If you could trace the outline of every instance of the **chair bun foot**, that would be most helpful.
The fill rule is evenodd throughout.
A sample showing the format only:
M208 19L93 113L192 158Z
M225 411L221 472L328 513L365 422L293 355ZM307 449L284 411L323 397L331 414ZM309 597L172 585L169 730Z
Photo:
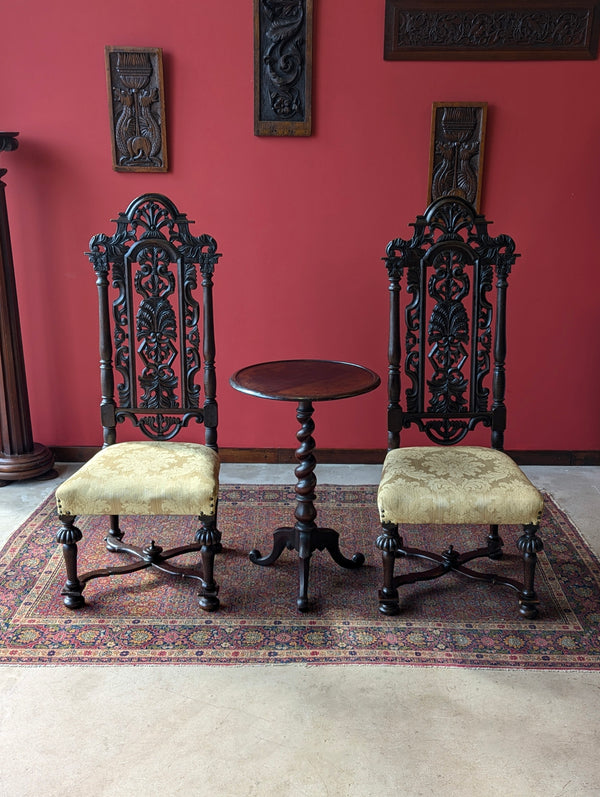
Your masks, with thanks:
M400 612L399 600L397 591L393 594L386 595L384 590L379 591L379 612L385 615L390 616L399 614Z
M297 598L297 607L300 612L305 612L309 610L309 601L307 597L302 597L302 596Z
M529 604L521 602L519 606L519 611L522 616L527 619L535 619L538 615L538 609L536 605Z
M220 601L216 596L212 595L201 595L199 599L199 605L204 611L211 612L218 610L220 606Z
M83 595L66 594L63 600L64 604L68 609L75 610L80 608L85 605L85 600Z

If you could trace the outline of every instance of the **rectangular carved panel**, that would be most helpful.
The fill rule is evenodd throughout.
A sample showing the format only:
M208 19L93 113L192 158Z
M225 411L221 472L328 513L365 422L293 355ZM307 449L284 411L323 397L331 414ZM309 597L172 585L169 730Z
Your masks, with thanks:
M113 167L116 171L129 172L166 172L168 168L166 138L162 60L162 50L158 48L123 48L106 46L105 53L113 162Z
M476 0L470 3L463 0L386 0L384 55L385 60L470 60L592 59L597 56L600 13L597 0L491 0Z
M258 136L310 136L312 123L312 38L313 0L254 0L254 133Z
M451 195L462 197L475 207L479 213L480 207L485 133L487 116L487 103L441 103L433 103L432 118L428 203L445 196Z

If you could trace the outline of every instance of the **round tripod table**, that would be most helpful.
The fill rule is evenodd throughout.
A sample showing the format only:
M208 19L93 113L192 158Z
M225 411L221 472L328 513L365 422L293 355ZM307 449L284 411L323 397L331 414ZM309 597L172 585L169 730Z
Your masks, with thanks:
M250 558L253 563L264 566L272 565L285 549L296 550L299 556L299 593L297 604L299 611L308 611L308 588L310 560L314 550L327 550L336 563L346 568L358 568L364 563L364 556L357 552L350 560L340 552L338 532L328 528L319 528L315 522L317 512L314 505L316 480L314 472L316 466L313 413L313 402L337 400L357 396L375 389L380 383L380 378L375 372L356 364L326 360L299 359L268 362L248 366L236 372L230 379L231 386L244 393L266 399L297 402L296 418L301 427L296 436L300 444L295 453L298 464L294 472L297 479L295 518L295 526L278 528L273 535L274 541L271 553L263 557L257 549L250 552Z

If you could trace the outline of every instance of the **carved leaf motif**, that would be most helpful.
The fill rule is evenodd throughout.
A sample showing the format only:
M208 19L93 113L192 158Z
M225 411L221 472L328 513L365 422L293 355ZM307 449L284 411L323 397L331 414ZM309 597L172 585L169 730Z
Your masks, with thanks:
M141 405L150 408L165 408L178 406L175 392L178 382L177 377L172 368L172 364L177 352L173 344L176 339L176 320L174 310L165 298L151 298L143 301L140 306L137 318L137 337L141 342L139 353L145 365L139 376L139 382L144 392Z
M429 324L429 343L444 341L449 345L454 345L460 341L467 341L469 337L469 322L467 313L461 302L451 300L437 303L432 312Z
M467 360L467 353L463 345L469 342L469 325L468 314L461 302L449 300L436 304L432 312L429 324L429 343L434 344L429 356L434 372L429 384L431 393L430 408L436 412L458 412L465 407L467 402L464 396L468 383L461 371Z

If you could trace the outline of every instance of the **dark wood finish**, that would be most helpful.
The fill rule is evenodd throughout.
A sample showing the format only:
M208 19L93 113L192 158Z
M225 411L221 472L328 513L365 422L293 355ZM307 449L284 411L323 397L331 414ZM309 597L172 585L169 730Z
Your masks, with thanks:
M432 114L428 204L437 199L449 195L462 197L480 211L485 135L487 115L487 103L449 103L435 102L433 106Z
M192 236L187 218L162 194L146 194L136 198L118 218L114 235L97 234L90 241L90 251L86 253L95 270L98 293L100 326L101 416L105 446L117 443L117 424L128 420L152 440L169 441L191 422L204 425L205 445L217 450L217 412L212 288L214 268L220 256L215 239L208 235ZM213 577L214 554L221 550L221 535L216 526L216 516L201 517L194 543L166 551L153 542L143 548L125 544L117 516L111 516L107 545L108 551L129 553L138 560L122 567L109 567L77 575L77 544L83 537L72 516L62 515L57 540L63 547L68 578L63 593L67 608L79 608L84 604L83 589L89 580L153 567L163 572L197 579L201 582L200 606L209 612L218 608L217 587ZM168 559L189 552L201 552L202 571L166 563Z
M589 59L596 58L598 48L599 12L597 0L528 0L524 3L519 0L402 0L386 0L384 47L384 59L389 60L482 60Z
M247 394L267 399L297 402L297 421L301 425L296 437L300 444L297 450L295 523L293 527L281 527L274 532L274 543L271 553L263 557L257 549L250 551L250 561L265 567L273 564L285 549L297 550L299 558L299 594L296 607L301 611L309 610L308 590L310 559L315 550L327 550L337 564L350 569L360 567L364 562L364 556L358 552L349 560L339 550L339 533L330 528L319 528L316 523L317 510L314 505L316 481L314 473L316 465L313 412L313 402L336 400L360 395L375 389L380 383L379 375L370 370L354 364L319 360L287 360L259 364L242 369L231 377L230 382L234 388Z
M312 131L312 56L313 0L254 0L254 133L258 136L310 136Z
M215 239L208 235L192 236L189 230L189 221L166 196L158 194L145 194L133 201L117 221L117 230L111 238L101 233L91 238L88 256L96 272L100 313L101 411L105 446L116 442L116 424L128 419L152 440L170 440L191 422L205 424L206 445L217 449L217 416L212 281L215 265L220 257ZM202 308L196 298L198 271L201 277ZM117 391L118 403L115 399L115 376L118 380ZM204 402L200 403L202 385L204 389ZM109 289L113 290L114 300L111 304Z
M460 197L445 197L431 204L423 214L416 217L412 239L395 238L387 246L385 261L389 279L388 449L399 448L402 431L414 425L435 444L446 447L460 443L478 426L489 427L492 448L503 450L506 421L505 388L506 330L506 296L510 271L518 256L513 240L507 235L491 236L488 232L488 221ZM380 594L380 611L386 615L399 612L398 585L429 580L453 571L469 578L508 586L519 592L519 610L527 619L537 615L537 600L533 586L536 556L543 546L537 535L538 525L526 525L517 546L523 555L525 577L522 583L491 573L483 573L466 568L467 563L480 557L501 558L502 545L497 526L492 526L484 547L460 555L452 546L441 555L405 546L396 524L386 523L376 545L383 553L384 584ZM395 560L410 556L436 563L434 568L394 576Z
M262 398L287 401L328 401L357 396L375 389L380 383L378 375L366 368L350 363L325 360L307 360L298 359L262 363L241 369L231 377L230 383L238 391Z
M107 46L105 52L113 164L114 170L124 172L166 172L168 168L162 53L161 48L126 48Z
M52 452L46 447L34 442L33 438L21 334L20 320L5 191L6 185L1 178L7 173L3 167L0 171L0 445L0 487L10 482L51 474L54 461ZM0 132L0 152L17 150L18 142L16 132Z
M491 428L493 448L503 449L506 420L505 393L505 356L506 352L505 305L508 275L517 257L513 240L504 234L493 239L487 232L488 222L460 197L445 197L429 206L424 215L417 216L412 239L395 238L387 246L385 262L388 271L390 298L390 323L388 385L388 448L399 447L401 430L415 424L434 444L449 445L460 443L478 424ZM404 277L409 299L401 303L401 281ZM400 404L402 372L406 381L404 404ZM401 329L405 332L405 350L401 358ZM493 293L495 309L490 303Z

